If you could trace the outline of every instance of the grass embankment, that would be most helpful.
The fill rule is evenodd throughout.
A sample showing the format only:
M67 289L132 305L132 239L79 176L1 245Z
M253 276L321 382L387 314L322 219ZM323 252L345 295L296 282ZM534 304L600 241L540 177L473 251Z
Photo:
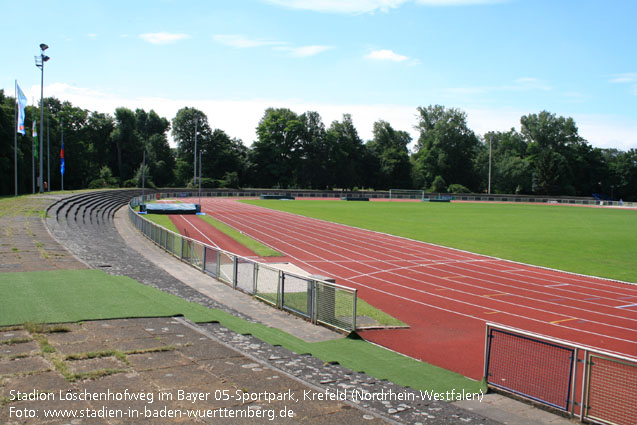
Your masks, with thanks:
M405 323L372 306L358 297L356 304L356 312L358 318L364 316L377 323L370 326L407 326ZM308 299L307 292L285 293L285 304L286 306L301 312L307 311L307 303ZM345 314L350 314L352 301L352 297L348 294L337 291L335 295L334 311L339 312L345 312ZM276 294L259 294L270 300L276 300Z
M485 388L482 382L472 381L457 374L401 355L366 342L356 336L316 343L308 343L279 330L242 320L220 310L210 309L138 283L127 277L109 275L100 270L81 270L13 273L0 273L0 326L12 326L27 323L64 323L90 320L139 317L162 317L182 315L195 322L217 322L241 334L248 334L273 345L280 345L299 354L311 354L326 362L336 362L352 370L364 372L379 379L387 379L397 384L418 389L442 392L453 390L475 392Z
M377 231L506 259L573 272L633 282L637 281L637 211L608 208L571 207L562 205L522 205L514 204L376 202L363 203L297 200L293 202L251 200L242 202Z
M283 254L242 233L241 232L210 216L206 215L200 215L199 218L233 239L239 243L253 251L257 255L263 257L274 257L283 256Z

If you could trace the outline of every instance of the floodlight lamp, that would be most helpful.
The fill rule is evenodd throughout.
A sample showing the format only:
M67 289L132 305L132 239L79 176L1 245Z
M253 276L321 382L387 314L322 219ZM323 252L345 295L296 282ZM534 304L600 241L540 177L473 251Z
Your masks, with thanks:
M46 62L51 58L45 55L42 55L42 61L44 62Z
M43 51L47 50L49 46L44 43L40 44L40 47L42 51Z
M42 57L40 56L34 56L35 60L35 63L37 67L41 67L42 65Z

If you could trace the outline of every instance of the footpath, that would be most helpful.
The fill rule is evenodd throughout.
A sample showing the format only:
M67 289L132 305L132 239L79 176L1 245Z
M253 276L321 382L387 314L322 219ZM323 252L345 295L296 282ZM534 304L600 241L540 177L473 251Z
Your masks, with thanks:
M217 324L196 325L182 318L146 318L92 321L51 326L20 326L0 329L0 423L52 424L207 423L258 424L262 423L353 424L388 423L432 424L492 424L571 423L564 419L496 395L488 395L483 403L465 402L461 405L429 400L408 401L341 399L346 389L359 389L369 394L411 394L415 391L306 356L264 343L249 335L239 335ZM140 282L210 307L221 308L239 317L282 329L309 342L337 338L341 336L265 306L219 283L210 284L211 279L162 251L132 228L123 208L108 222L67 222L43 215L47 207L65 195L24 197L8 211L0 211L0 273L98 268L115 275L126 275Z

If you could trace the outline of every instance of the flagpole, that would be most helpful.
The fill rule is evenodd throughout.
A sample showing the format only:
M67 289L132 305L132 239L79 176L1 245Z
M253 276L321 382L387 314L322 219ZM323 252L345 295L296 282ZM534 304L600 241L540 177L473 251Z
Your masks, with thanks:
M18 197L18 180L17 159L17 148L18 120L17 113L19 105L17 104L19 103L17 89L17 80L15 80L15 98L16 104L14 112L15 131L14 140L14 170L15 192L15 196Z
M49 117L47 113L47 191L50 192L51 181L50 174L50 134Z
M491 183L492 163L492 135L489 135L489 165L488 184L488 194L491 194Z
M64 150L63 131L63 120L62 118L60 123L61 127L61 151L64 157ZM64 172L61 168L61 190L64 191ZM64 167L65 167L65 159L61 157L61 162Z
M194 146L194 172L193 187L195 183L196 185L197 179L197 130L198 120L196 116L195 121L195 125Z
M34 195L35 193L35 139L33 136L33 130L32 133L32 189ZM35 114L35 109L33 112L33 121L35 122L36 117ZM35 106L35 102L33 98L33 102ZM36 127L32 126L32 129Z

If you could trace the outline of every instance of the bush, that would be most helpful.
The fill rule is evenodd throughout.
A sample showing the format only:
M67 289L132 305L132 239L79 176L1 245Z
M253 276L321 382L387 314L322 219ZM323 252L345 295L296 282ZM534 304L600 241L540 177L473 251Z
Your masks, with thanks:
M464 186L460 184L451 184L447 189L448 194L449 193L471 193L471 190Z
M123 187L128 188L133 188L137 187L137 182L135 178L131 179L129 179L124 181L123 183Z
M107 187L107 185L103 178L99 178L94 180L93 180L89 183L88 188L91 189L97 189Z
M441 176L436 176L429 190L431 192L445 192L447 189L447 185L443 177Z
M117 183L117 179L113 178L111 178L107 181L106 182L103 178L99 178L90 182L88 186L89 189L111 188L118 188L119 186Z
M224 178L222 182L223 186L224 187L229 188L233 188L238 189L239 187L239 178L237 172L227 172L224 176Z
M201 187L204 188L218 188L222 186L222 181L215 179L205 177L201 177ZM187 184L187 188L194 189L198 189L199 185L199 180L195 185L192 178Z

